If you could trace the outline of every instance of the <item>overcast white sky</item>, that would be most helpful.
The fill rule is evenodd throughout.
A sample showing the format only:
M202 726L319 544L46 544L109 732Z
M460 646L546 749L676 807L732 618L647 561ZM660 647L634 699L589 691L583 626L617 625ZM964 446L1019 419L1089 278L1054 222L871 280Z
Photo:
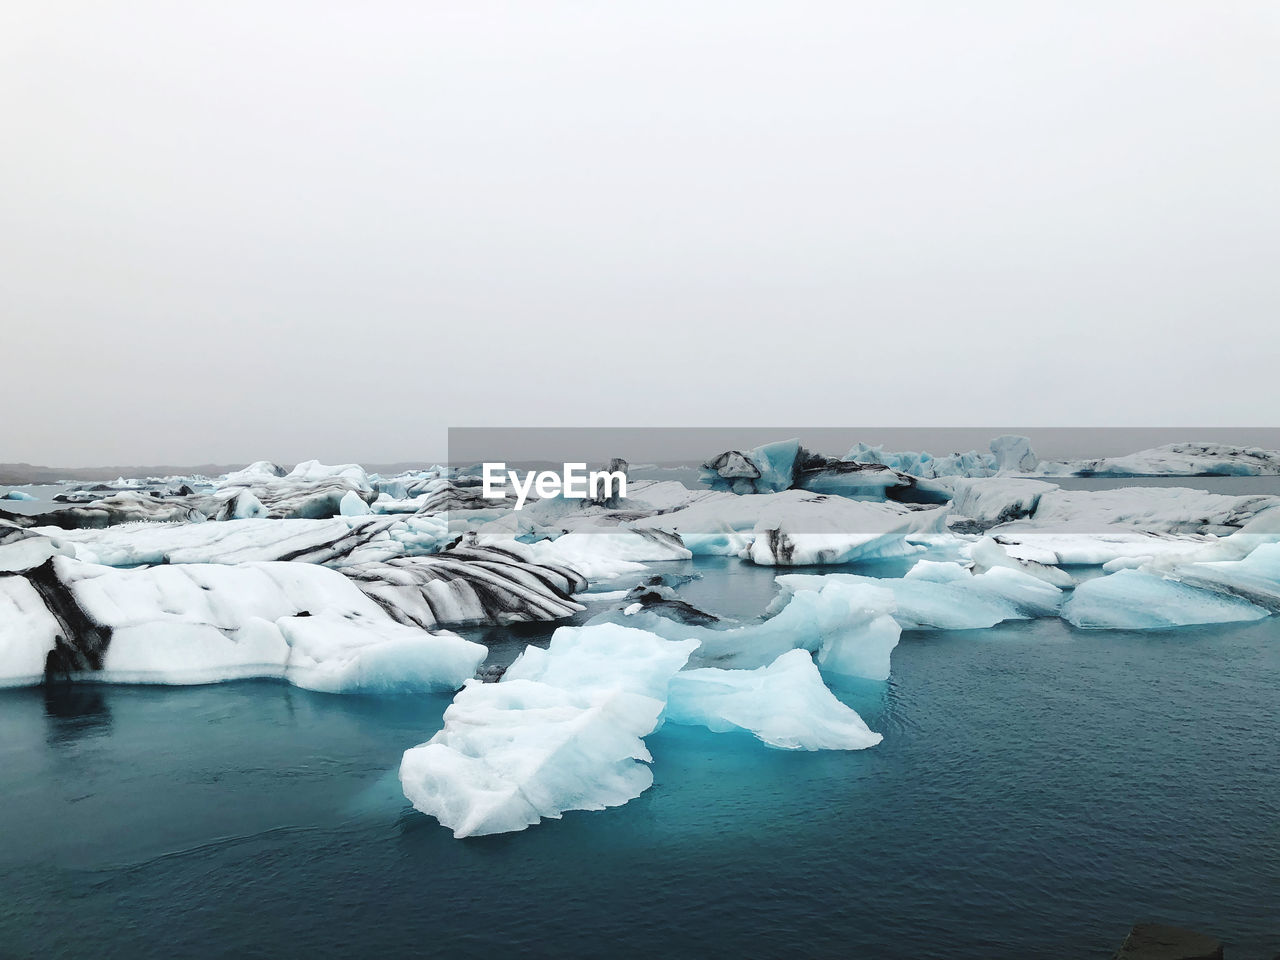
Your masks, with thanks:
M0 18L0 461L77 464L442 458L447 426L1274 424L1278 403L1280 216L1280 5L1265 1L1000 3L706 2L169 2L4 3Z

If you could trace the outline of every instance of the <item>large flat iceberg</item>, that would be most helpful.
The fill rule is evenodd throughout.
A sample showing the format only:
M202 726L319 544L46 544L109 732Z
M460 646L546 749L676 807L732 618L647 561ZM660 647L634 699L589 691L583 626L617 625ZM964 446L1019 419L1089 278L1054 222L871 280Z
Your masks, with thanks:
M334 692L378 692L457 689L487 656L485 647L444 631L432 632L399 624L341 573L321 566L300 563L188 564L121 570L57 556L24 575L4 577L6 602L0 605L0 638L17 637L23 653L0 660L0 685L39 681L30 674L38 652L55 674L107 682L190 684L254 677L283 678L303 687Z

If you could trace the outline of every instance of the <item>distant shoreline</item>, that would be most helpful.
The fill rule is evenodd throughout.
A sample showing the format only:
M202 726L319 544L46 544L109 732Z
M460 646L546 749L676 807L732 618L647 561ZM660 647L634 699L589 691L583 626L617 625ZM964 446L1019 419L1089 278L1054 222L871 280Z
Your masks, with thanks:
M54 483L66 481L98 481L109 482L121 477L132 478L200 475L214 477L245 468L246 461L230 464L162 465L127 465L84 467L55 467L25 463L0 463L0 485L13 486ZM424 469L443 461L418 460L384 464L365 464L367 471L385 474L396 474L407 470ZM292 463L282 463L281 466L292 467Z

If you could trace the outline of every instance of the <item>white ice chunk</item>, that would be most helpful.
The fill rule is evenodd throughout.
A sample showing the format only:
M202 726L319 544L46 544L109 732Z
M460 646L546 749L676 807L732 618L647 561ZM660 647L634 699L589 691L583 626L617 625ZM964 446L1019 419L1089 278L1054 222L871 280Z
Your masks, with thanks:
M93 679L105 682L122 683L184 685L210 683L249 678L284 678L289 658L289 646L275 624L262 618L247 617L234 629L220 628L208 623L161 619L125 624L113 630L110 643L103 658L102 671L93 673Z
M69 556L74 554L74 548L60 537L54 538L36 535L29 535L0 544L0 573L24 571L38 566L53 556Z
M444 714L445 726L428 742L405 752L399 772L403 789L415 808L437 819L460 837L524 830L544 817L558 818L567 810L597 810L626 803L652 785L651 757L642 740L659 723L671 677L684 665L696 642L667 640L611 623L582 628L560 628L546 650L528 647L497 684L468 683Z
M284 677L300 685L333 692L455 689L485 659L486 648L443 631L435 632L399 625L345 576L328 568L304 563L187 564L120 570L58 558L54 568L85 615L111 632L101 671L88 674L94 680L142 683L187 684L251 677Z
M404 753L399 774L404 793L416 809L435 818L459 837L521 831L545 818L558 818L567 810L598 810L627 803L652 785L651 757L641 738L654 730L662 710L662 701L606 693L590 699L544 683L521 681L487 684L471 680L445 712L445 727L429 741Z
M359 464L326 465L317 460L311 460L297 464L287 476L292 479L313 482L337 478L349 481L358 489L364 492L372 492L373 488L366 472Z
M1275 612L1280 611L1280 543L1267 543L1258 546L1243 559L1175 564L1169 567L1166 575L1187 585L1239 597ZM1160 566L1152 564L1152 572L1160 572Z
M363 516L371 513L370 507L357 491L352 490L342 496L339 507L339 513L343 516Z
M1124 456L1098 459L1054 462L1040 465L1045 473L1056 475L1119 476L1158 476L1165 475L1186 476L1207 475L1230 476L1280 475L1280 451L1243 447L1211 442L1179 442L1165 445Z
M817 576L796 578L812 582L812 588L797 587L775 600L774 615L763 621L725 629L679 623L644 609L630 615L630 623L672 639L693 638L701 643L695 657L697 664L723 667L753 668L770 664L780 655L796 648L818 654L825 669L875 680L885 680L889 674L889 658L898 638L897 624L887 617L894 608L893 596L869 578L851 578L857 582L842 582Z
M903 578L877 578L848 574L789 574L778 577L776 582L782 591L770 608L777 609L793 594L806 590L818 590L834 584L875 586L892 592L896 607L894 617L904 630L933 628L959 630L988 628L1006 620L1055 615L1062 601L1062 591L1026 573L1008 568L996 568L979 575L970 575L959 564L921 561Z
M391 622L361 623L328 611L317 616L284 618L277 622L291 649L286 677L298 687L328 692L389 693L456 690L474 676L487 651L482 645L468 641L448 631L437 630L427 635L420 629Z
M1077 627L1115 629L1159 629L1187 625L1251 621L1268 616L1266 610L1242 599L1201 589L1150 573L1137 570L1121 570L1115 573L1081 583L1063 607L1062 617Z
M521 679L546 683L581 693L617 690L661 700L665 699L668 679L684 666L698 645L696 640L666 640L646 631L609 623L581 627L560 627L553 635L547 649L529 645L504 673L503 681Z
M1057 485L1040 480L1000 477L996 478L957 478L950 482L953 490L952 513L984 524L999 524L1034 515L1043 495L1057 489Z
M40 683L44 677L46 658L54 648L60 627L36 590L27 579L17 576L0 576L0 687L30 686Z
M1028 559L1012 557L1001 544L988 537L971 546L969 553L975 567L975 572L980 574L986 571L1004 567L1017 571L1058 587L1071 587L1074 581L1070 574L1058 567Z
M870 730L855 711L837 699L824 684L810 656L803 650L793 650L777 658L772 664L752 670L694 669L680 672L670 682L666 716L673 723L705 726L718 733L737 729L751 732L764 743L784 749L816 750L825 749L857 750L875 746L883 736Z

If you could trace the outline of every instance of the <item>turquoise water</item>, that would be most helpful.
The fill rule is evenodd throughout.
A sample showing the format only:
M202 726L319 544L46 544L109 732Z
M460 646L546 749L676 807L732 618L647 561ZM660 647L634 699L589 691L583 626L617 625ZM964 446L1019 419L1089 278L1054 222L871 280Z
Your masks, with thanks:
M394 776L401 752L438 730L448 697L378 699L315 694L264 681L191 688L105 687L0 692L0 956L102 957L556 956L971 958L1108 957L1134 920L1162 918L1221 936L1237 960L1280 953L1280 711L1280 622L1150 633L1077 631L1058 621L1037 621L980 632L907 634L894 655L892 682L836 686L886 740L874 749L851 753L790 753L767 749L750 738L668 726L652 737L655 788L624 807L600 813L572 813L519 834L460 841L406 804ZM770 594L768 573L713 560L685 596L715 610L759 610Z

